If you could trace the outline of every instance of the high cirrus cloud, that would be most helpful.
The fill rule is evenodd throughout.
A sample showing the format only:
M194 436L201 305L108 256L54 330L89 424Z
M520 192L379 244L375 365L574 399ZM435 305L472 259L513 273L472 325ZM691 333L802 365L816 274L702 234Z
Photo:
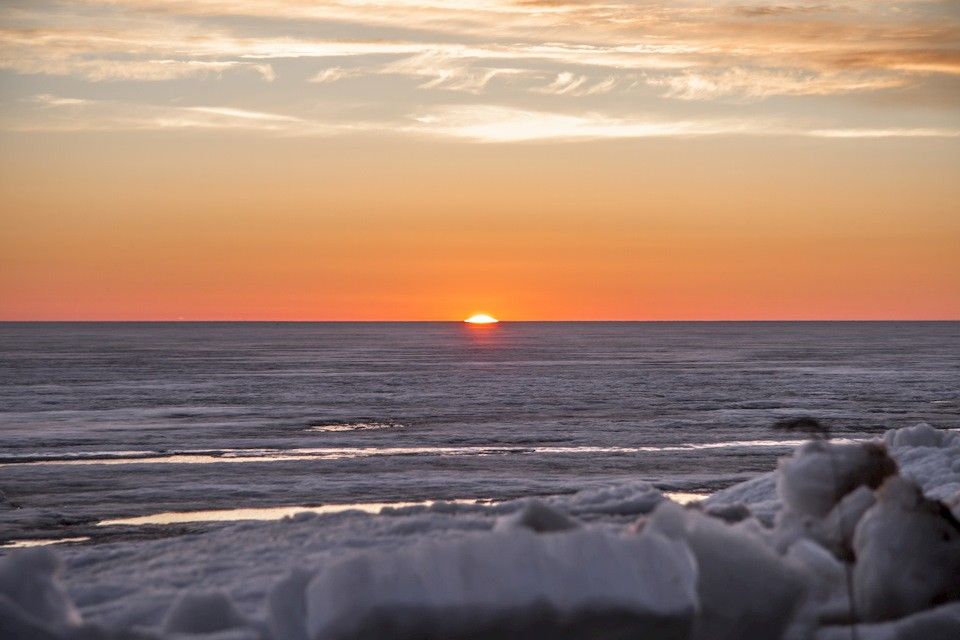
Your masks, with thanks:
M903 105L915 95L947 111L952 109L960 87L960 19L953 0L926 0L817 2L740 0L671 0L335 0L319 3L302 0L266 0L257 3L235 0L88 0L67 4L44 0L11 3L0 9L0 71L45 78L43 92L56 96L59 78L78 78L91 84L83 93L87 109L112 104L111 86L126 82L167 82L184 105L206 83L205 99L224 82L258 82L260 91L229 96L255 96L257 104L230 103L230 108L258 112L265 106L306 123L318 121L309 110L311 92L320 92L327 113L355 109L376 111L377 128L406 131L410 113L466 114L460 99L480 95L492 114L514 113L509 123L433 128L463 139L478 140L470 131L491 132L490 138L516 139L509 131L527 118L516 114L555 113L549 125L532 129L555 132L561 138L634 136L651 132L685 135L692 130L729 130L729 109L781 97L781 109L808 111L805 101L827 96L848 99L854 112L866 97L894 92ZM951 131L943 117L927 126L895 121L899 114L890 109L891 122L869 128L874 131ZM655 127L623 121L624 105L659 115ZM697 114L694 120L677 116L668 127L663 115L686 103L717 111ZM846 131L851 123L823 121L814 129ZM186 122L206 126L195 114ZM598 116L585 123L583 112ZM756 118L744 111L744 122Z
M482 143L556 142L673 137L707 137L740 135L862 139L960 137L960 128L819 128L773 119L701 117L680 119L654 114L634 113L615 117L594 111L564 112L523 109L476 103L442 106L390 120L307 119L279 113L245 110L221 106L146 105L117 101L97 101L39 93L29 99L44 108L45 118L19 123L12 128L20 131L43 130L70 131L93 130L185 130L242 131L288 137L325 137L356 134L413 136Z

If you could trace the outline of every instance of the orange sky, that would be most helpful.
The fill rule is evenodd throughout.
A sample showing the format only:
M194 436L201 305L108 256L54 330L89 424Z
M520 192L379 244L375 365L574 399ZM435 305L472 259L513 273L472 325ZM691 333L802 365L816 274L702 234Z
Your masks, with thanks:
M118 136L104 141L12 136L3 145L18 152L3 164L2 310L3 319L457 319L479 310L514 319L960 318L960 223L954 212L960 189L952 178L951 146L940 141L846 141L842 144L805 141L673 140L476 147L462 144L371 140L351 144L264 140L237 142L217 137L141 140Z
M684 10L697 2L625 3L621 20L605 23L607 3L535 3L487 0L457 4L424 0L422 12L331 1L308 13L301 2L278 0L267 18L243 3L184 0L173 10L145 0L76 4L16 2L0 11L0 320L215 319L380 320L460 319L480 310L505 319L960 319L960 62L952 52L950 3L902 3L894 18L867 2L850 2L849 11L788 12L785 3L716 3L696 14Z

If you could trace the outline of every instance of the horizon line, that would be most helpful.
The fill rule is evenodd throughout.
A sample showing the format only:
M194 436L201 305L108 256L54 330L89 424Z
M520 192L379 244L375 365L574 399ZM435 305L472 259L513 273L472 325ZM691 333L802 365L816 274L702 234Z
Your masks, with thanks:
M179 318L175 319L0 319L0 324L49 324L66 323L107 324L166 323L170 324L185 323L250 323L287 323L291 324L302 323L352 324L403 323L407 324L428 323L466 323L461 319L428 319L414 320L392 319L223 319L198 319ZM800 318L740 319L719 318L699 319L511 319L500 319L494 324L514 323L773 323L830 322L834 323L847 322L874 322L878 323L903 322L960 322L960 317L955 318Z

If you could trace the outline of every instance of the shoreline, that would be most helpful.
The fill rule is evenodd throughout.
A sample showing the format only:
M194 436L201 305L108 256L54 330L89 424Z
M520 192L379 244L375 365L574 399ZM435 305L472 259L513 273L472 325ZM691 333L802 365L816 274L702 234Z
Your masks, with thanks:
M783 494L785 477L805 488L816 475L824 451L837 450L842 467L870 475L860 461L870 445L861 443L828 445L815 443L802 446L774 471L718 492L701 502L680 506L646 483L636 482L595 488L575 494L483 504L434 503L383 509L376 515L354 511L324 514L300 513L270 522L239 522L176 538L19 550L7 553L0 565L35 554L39 567L64 562L63 575L49 574L68 602L77 602L78 624L104 629L137 629L157 639L174 630L169 619L184 602L204 608L226 606L237 615L225 628L247 629L256 638L284 638L269 629L279 615L295 626L307 623L278 612L274 594L301 573L320 576L349 557L374 571L413 578L438 561L456 567L493 543L510 556L518 544L517 566L503 571L524 571L525 559L545 553L541 570L561 580L546 567L564 554L580 555L593 545L602 545L615 559L623 549L661 544L647 536L676 529L675 538L690 547L702 572L715 544L742 546L740 569L750 574L754 562L773 563L764 570L798 586L777 623L782 630L811 622L796 616L819 616L835 605L813 598L812 593L836 588L833 579L821 585L807 573L815 566L843 567L837 559L829 561L830 529L798 529L784 514L809 507L810 494ZM960 517L960 471L950 467L960 454L960 435L922 425L888 432L883 439L903 475L923 488L929 497L943 500ZM478 592L463 592L461 605L468 606L471 598L507 597L489 576L489 565L468 564L455 571L476 572ZM654 615L642 591L653 586L640 581L607 603L626 610ZM702 612L712 594L677 592L677 608L659 611L682 626L698 620L683 602L697 601ZM382 599L384 607L397 596L368 586L359 591L350 616L361 621L369 610L364 598ZM563 600L574 612L596 608L575 583ZM522 604L526 596L519 592L486 613L472 612L490 621ZM843 500L849 509L858 500L881 506L886 498L862 486ZM682 548L662 547L679 576L685 574ZM580 561L583 581L595 571L615 571ZM216 606L197 594L219 592ZM826 528L830 518L818 515L811 522ZM324 589L345 589L346 585L332 579ZM424 603L431 602L433 587L425 586ZM709 543L697 542L700 531L709 532ZM429 561L418 554L440 555Z

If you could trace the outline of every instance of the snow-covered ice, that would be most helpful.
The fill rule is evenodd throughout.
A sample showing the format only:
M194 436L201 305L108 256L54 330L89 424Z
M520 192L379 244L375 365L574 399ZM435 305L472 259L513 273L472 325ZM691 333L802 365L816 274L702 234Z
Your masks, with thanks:
M589 489L576 494L482 504L439 502L368 513L301 514L278 521L220 525L203 533L156 540L6 551L0 562L0 638L49 639L163 638L167 640L332 640L340 638L425 638L650 637L703 639L768 638L831 640L850 637L852 621L861 640L960 638L960 529L955 512L960 501L960 439L956 434L922 425L888 432L882 440L862 443L809 442L781 461L778 470L683 507L649 485L639 481Z

